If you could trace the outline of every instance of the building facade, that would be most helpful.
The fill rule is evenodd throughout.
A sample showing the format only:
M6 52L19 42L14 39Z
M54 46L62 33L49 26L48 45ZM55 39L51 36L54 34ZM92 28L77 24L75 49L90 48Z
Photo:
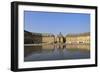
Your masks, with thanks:
M54 43L55 41L55 36L53 34L47 33L36 33L25 31L24 32L24 43L27 44L33 44L46 43Z
M55 41L55 36L52 34L42 34L42 43L54 43Z
M64 43L64 39L65 39L63 35L62 35L60 31L59 35L57 35L55 39L56 43Z
M90 44L90 33L89 32L85 33L75 34L69 34L64 37L61 33L55 37L56 36L50 33L36 33L25 31L24 32L24 43L27 44L33 44L46 43L61 43L74 44Z
M69 44L90 44L90 33L89 32L87 33L74 34L70 34L66 35L66 38L65 36L66 40L66 43Z

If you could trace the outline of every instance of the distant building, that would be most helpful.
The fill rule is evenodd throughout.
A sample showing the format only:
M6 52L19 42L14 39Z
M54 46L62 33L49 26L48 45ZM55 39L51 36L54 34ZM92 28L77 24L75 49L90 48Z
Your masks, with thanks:
M65 39L66 37L66 43L69 44L83 44L81 43L86 44L90 44L90 33L88 32L89 33L85 33L75 34L70 34L66 35Z
M55 36L52 34L48 33L44 33L43 35L42 33L42 43L54 43L55 41Z
M69 34L64 37L61 33L62 32L58 33L60 34L55 37L56 36L50 33L36 33L32 32L24 31L24 43L27 44L33 44L46 43L61 43L74 44L90 44L90 33L89 32L85 33L75 34Z
M32 32L24 31L24 43L27 44L33 44L46 43L54 43L55 39L55 36L53 34L47 33L42 33L44 34L40 33L36 33Z
M60 31L59 36L58 34L56 38L55 38L57 43L64 43L64 37L61 33Z

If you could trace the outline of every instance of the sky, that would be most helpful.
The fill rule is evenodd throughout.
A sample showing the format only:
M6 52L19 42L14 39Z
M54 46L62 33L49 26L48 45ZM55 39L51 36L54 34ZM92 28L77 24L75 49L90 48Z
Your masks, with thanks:
M56 35L60 33L60 32L64 35L66 35L70 33L79 33L90 32L90 14L76 13L66 13L50 12L42 12L28 11L24 11L24 30L31 31L29 32L44 33L52 33Z

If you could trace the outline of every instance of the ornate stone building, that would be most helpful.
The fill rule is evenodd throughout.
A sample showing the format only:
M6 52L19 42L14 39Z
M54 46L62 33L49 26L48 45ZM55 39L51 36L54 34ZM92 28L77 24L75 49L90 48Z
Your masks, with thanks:
M61 33L61 31L58 36L57 34L57 37L55 39L56 43L64 43L64 37Z
M90 33L88 32L89 33L85 33L75 34L70 34L66 35L65 39L66 37L66 43L69 44L83 44L81 43L86 44L90 44Z
M45 43L49 44L47 43L61 43L74 44L90 44L90 33L89 32L87 33L73 34L69 34L64 37L61 33L62 32L58 33L60 34L55 37L56 36L50 33L36 33L25 31L24 32L24 43L27 44L34 44Z

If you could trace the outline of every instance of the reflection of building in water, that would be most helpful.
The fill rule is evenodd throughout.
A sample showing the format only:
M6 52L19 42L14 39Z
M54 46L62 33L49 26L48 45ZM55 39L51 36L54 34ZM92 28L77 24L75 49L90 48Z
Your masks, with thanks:
M66 35L66 43L71 44L80 44L81 43L86 44L90 44L90 33L89 32L87 33L75 34L70 34Z
M54 49L55 47L55 45L52 45L48 44L46 45L42 45L42 49Z
M65 46L67 47L65 48L70 49L70 48L73 49L80 49L89 50L90 49L90 45L88 44L69 44Z

